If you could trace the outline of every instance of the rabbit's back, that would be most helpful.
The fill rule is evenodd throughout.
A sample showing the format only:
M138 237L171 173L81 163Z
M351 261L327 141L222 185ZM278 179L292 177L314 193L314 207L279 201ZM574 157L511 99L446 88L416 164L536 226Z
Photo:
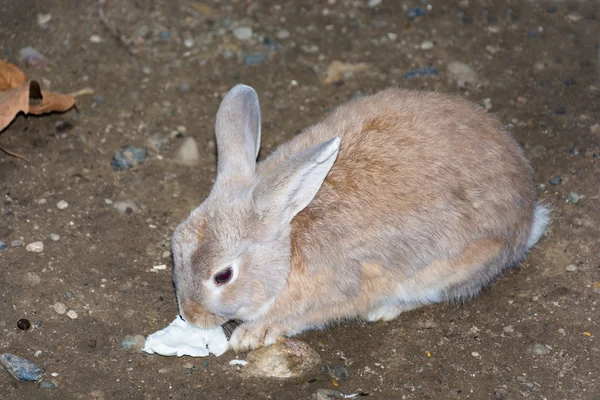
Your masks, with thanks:
M338 158L315 199L291 221L294 245L303 248L306 257L340 263L351 269L347 260L357 260L357 269L366 259L405 276L413 274L439 260L456 258L474 242L483 241L484 246L492 246L500 259L498 269L521 257L526 248L535 206L535 197L529 164L515 141L501 129L497 120L466 100L447 95L391 89L353 102L338 108L322 122L311 127L278 149L259 166L258 173L273 168L290 156L338 135L342 140ZM493 276L501 271L488 271Z

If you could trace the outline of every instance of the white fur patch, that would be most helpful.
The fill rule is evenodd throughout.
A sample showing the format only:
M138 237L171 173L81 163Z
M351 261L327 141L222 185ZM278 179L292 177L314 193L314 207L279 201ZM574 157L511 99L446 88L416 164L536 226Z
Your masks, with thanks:
M544 233L549 222L550 218L550 210L542 205L537 205L535 209L534 214L530 235L527 244L527 248L529 249L535 245L539 240Z

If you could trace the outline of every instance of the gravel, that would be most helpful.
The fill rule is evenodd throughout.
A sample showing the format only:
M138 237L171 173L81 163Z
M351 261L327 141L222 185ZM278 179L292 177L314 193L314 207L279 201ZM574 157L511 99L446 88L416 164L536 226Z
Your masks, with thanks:
M145 160L147 153L145 149L136 147L131 145L128 145L121 148L115 155L111 161L110 164L114 171L118 171L124 169L128 169L133 167L141 163Z
M34 363L24 358L5 353L0 355L0 363L12 376L21 381L36 381L40 380L43 374L43 369Z
M26 248L27 251L32 252L40 253L43 252L44 248L44 246L43 242L39 241L35 242L33 242L27 245Z
M53 307L54 311L58 314L61 315L65 314L67 312L67 308L63 303L59 302L58 302L53 305Z
M242 41L246 41L251 39L253 34L253 31L251 27L238 27L233 30L233 34L235 38Z
M565 269L567 272L577 272L578 269L576 265L572 264L570 264L566 266Z
M537 343L533 345L532 350L534 354L540 356L547 355L550 353L550 349L546 346L542 344L538 343Z
M478 74L474 71L472 67L464 63L456 61L452 61L447 65L447 69L450 81L455 83L459 88L474 87L478 85L480 80Z
M0 242L0 251L1 251L7 248L8 247L7 244L1 241Z
M64 210L68 207L69 203L63 200L60 200L56 205L56 207L60 210Z

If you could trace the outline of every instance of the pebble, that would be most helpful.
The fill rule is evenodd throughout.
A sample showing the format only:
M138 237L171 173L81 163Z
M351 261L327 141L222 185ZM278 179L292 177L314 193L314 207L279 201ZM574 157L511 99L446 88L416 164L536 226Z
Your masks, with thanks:
M379 6L382 2L382 0L368 0L368 7L373 8Z
M580 201L580 197L577 193L573 192L570 192L567 197L567 202L570 203L576 204Z
M246 375L257 377L282 378L296 378L317 370L321 364L321 360L319 354L304 342L292 339L287 339L272 345L254 350L247 355L248 366L243 370Z
M344 398L340 392L335 390L329 389L318 389L314 396L315 400L333 400L342 399Z
M35 69L39 69L42 70L47 68L49 64L49 59L47 58L34 48L30 47L26 47L21 49L19 53L22 60L24 64Z
M56 388L55 384L49 381L42 381L41 383L40 381L39 387L42 389L51 390L55 390Z
M333 365L329 370L331 376L336 379L339 380L343 381L347 381L349 377L349 374L347 368L343 366L339 365Z
M60 235L59 235L55 233L51 233L50 232L49 237L52 241L56 241L60 240Z
M152 267L153 270L165 270L167 269L167 265L165 264L161 264L163 265L157 265Z
M146 140L146 144L149 148L157 153L159 153L167 142L167 140L162 134L158 133L154 133Z
M434 43L431 41L427 40L427 41L422 42L420 46L421 50L430 50L434 47Z
M535 355L546 355L550 353L550 349L549 349L544 345L537 343L535 345L534 343L532 350Z
M417 7L409 10L408 11L406 15L408 19L414 19L418 17L423 16L425 15L425 11L424 9L420 7Z
M58 210L63 210L69 207L69 203L63 200L62 200L57 203L56 204L56 208L60 209Z
M596 123L590 127L590 132L594 134L600 134L600 123Z
M233 34L236 39L240 40L245 41L249 40L252 36L253 35L253 31L251 27L238 27L233 30Z
M52 15L50 14L44 14L41 13L37 14L37 22L39 26L46 29L48 24L52 18Z
M251 54L247 54L244 58L244 65L249 66L259 64L263 62L267 59L268 55L265 53L255 53Z
M566 109L563 107L559 107L555 109L555 114L558 115L565 115L566 113Z
M31 324L29 320L25 319L20 319L17 323L17 327L21 330L26 331L30 329L31 328Z
M117 152L111 161L110 164L114 171L118 171L122 169L127 169L131 168L136 165L142 163L145 159L147 154L145 149L136 147L131 145L128 145L121 148L121 150Z
M146 338L142 335L139 334L135 335L128 335L123 338L122 343L122 348L129 352L135 353L140 352L143 347L144 347Z
M200 160L200 155L197 143L195 139L191 137L186 137L180 146L175 155L175 162L180 164L192 166L198 164Z
M0 242L0 251L1 251L7 248L8 247L7 244L1 241Z
M464 63L456 61L453 61L448 64L447 68L449 76L449 80L455 82L460 88L471 87L476 87L479 82L479 77L477 73L468 65Z
M162 40L166 41L171 39L171 34L169 31L165 30L161 30L159 33L159 39Z
M89 36L89 41L93 43L100 43L102 42L102 38L98 35L94 35L96 34Z
M53 305L53 307L54 311L58 314L61 315L65 314L67 312L67 308L66 307L63 303L59 302L58 302Z
M2 365L12 376L21 381L36 381L40 380L43 374L43 369L34 363L26 359L10 354L5 353L0 355L0 362Z
M65 314L71 319L76 319L78 318L78 314L74 310L70 310Z
M480 357L480 354L477 352L471 352L471 355L474 357Z
M179 86L179 91L183 93L186 93L190 91L191 89L191 88L190 84L186 82L181 82Z
M161 256L161 258L169 258L171 255L171 251L164 251Z
M483 105L486 111L487 111L491 110L492 106L492 102L491 98L484 98L482 102Z
M40 253L43 252L44 248L43 242L39 241L35 242L33 242L27 245L26 248L27 251L32 252Z
M511 325L503 327L503 332L508 333L513 333L514 331L514 327Z
M279 30L276 34L276 37L281 40L289 38L291 36L290 32L284 29L281 29L283 30Z
M549 184L552 185L558 185L562 183L562 178L560 176L556 176L548 181Z
M10 247L19 247L23 245L23 240L16 239L18 240L13 240L10 245L12 246Z
M567 272L577 272L578 269L576 265L572 264L570 264L566 266L565 269Z
M119 211L122 215L128 215L134 213L138 213L142 210L141 209L137 204L137 203L132 200L125 200L121 201L118 201L113 203L113 208L114 208Z

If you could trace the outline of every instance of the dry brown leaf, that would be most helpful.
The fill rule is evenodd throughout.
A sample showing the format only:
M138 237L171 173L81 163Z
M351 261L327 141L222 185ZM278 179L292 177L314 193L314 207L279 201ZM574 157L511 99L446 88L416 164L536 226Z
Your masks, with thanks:
M25 74L19 68L12 64L0 60L0 91L8 90L17 88L22 85L25 84L26 80Z
M29 110L29 85L25 84L17 88L5 91L0 93L0 131L10 124L17 114L21 112L27 113Z
M30 104L29 109L29 114L39 115L51 112L64 112L76 106L74 96L52 92L42 92L37 81L32 80L30 83L30 91L29 98L32 100L39 100L41 97L41 101L37 104Z
M214 9L209 6L205 4L195 2L191 4L192 8L199 13L207 16L211 16L215 13Z

